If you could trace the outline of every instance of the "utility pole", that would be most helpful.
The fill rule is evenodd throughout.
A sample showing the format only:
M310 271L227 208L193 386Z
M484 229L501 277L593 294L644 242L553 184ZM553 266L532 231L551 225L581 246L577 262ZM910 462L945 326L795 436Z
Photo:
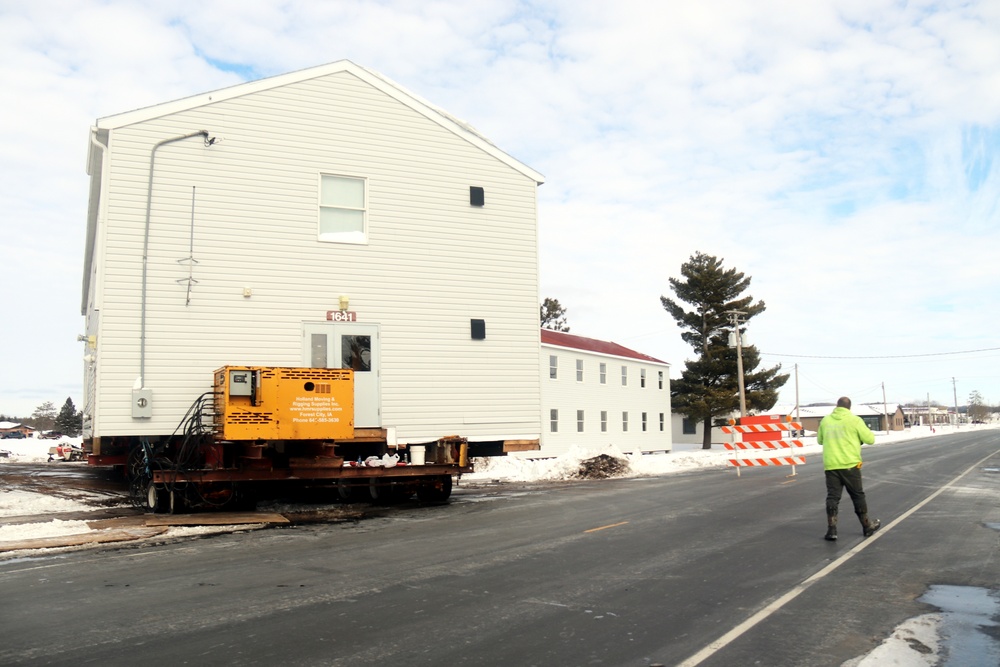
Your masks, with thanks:
M740 330L740 317L747 313L739 311L733 310L726 312L732 319L734 341L731 339L730 346L735 346L737 353L737 367L740 407L741 417L746 417L746 404L744 376L742 354L742 336Z
M795 420L797 423L801 423L800 414L799 381L798 368L797 362L794 367L795 373Z
M954 377L952 378L953 386L953 393L955 410L956 428L960 425L960 419L958 407L957 396L957 387L956 382Z
M887 410L887 406L884 382L882 382L883 402L884 413L886 426L887 435L889 434L890 428L889 415Z

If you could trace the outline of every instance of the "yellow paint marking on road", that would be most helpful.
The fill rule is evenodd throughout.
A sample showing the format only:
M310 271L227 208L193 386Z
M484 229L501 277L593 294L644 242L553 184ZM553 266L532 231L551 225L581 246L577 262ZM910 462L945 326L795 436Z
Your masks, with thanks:
M590 529L583 532L590 533L606 529L624 525L630 523L626 521Z

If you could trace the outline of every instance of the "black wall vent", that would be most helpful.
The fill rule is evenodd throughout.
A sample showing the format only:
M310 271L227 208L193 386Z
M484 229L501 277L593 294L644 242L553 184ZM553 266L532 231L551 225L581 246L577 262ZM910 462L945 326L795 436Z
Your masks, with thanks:
M474 340L482 340L486 338L485 324L485 320L481 319L471 319L471 338Z
M485 202L484 187L470 186L470 206L483 207Z

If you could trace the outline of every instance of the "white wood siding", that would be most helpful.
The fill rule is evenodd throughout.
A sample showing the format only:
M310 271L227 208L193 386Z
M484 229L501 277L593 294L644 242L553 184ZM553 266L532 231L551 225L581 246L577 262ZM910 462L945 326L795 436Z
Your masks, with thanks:
M670 419L669 365L647 362L552 345L542 344L540 356L540 371L542 386L542 419L541 456L558 456L577 446L592 448L613 445L626 452L641 451L671 451ZM558 432L551 431L550 415L553 408L558 410ZM557 378L550 378L550 356L557 357ZM606 385L600 382L599 370L601 362L607 365ZM577 381L576 360L583 360L583 381ZM584 410L584 431L578 431L577 410ZM607 411L607 431L601 432L601 411ZM622 386L622 366L627 368L628 385ZM623 430L623 412L628 412L628 431ZM646 372L645 387L640 386L641 370ZM647 416L646 431L642 427L642 413ZM659 383L659 373L663 373L662 388ZM663 418L663 431L660 426L661 414Z
M458 434L477 439L538 436L540 417L536 182L418 112L345 71L203 106L111 131L105 218L99 230L90 308L100 310L95 435L171 434L192 401L211 386L211 370L226 364L300 366L303 322L323 322L327 311L337 309L338 295L347 295L359 321L381 324L383 426L394 426L402 443ZM322 172L367 178L369 240L365 246L317 241L319 176ZM199 137L161 147L156 154L148 260L146 388L153 390L153 419L131 418L131 389L139 373L142 250L150 153L156 142L202 129L225 140L208 148ZM193 186L195 190L193 283L190 304L186 303ZM469 205L469 186L483 186L487 205L479 209ZM471 318L486 320L486 340L470 340Z

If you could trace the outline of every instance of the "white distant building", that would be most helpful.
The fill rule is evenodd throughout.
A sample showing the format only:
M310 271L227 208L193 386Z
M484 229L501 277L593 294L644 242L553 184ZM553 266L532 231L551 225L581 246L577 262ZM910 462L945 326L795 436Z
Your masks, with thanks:
M556 456L577 445L592 448L611 444L626 452L671 451L669 364L617 344L567 333L541 329L542 416L541 455Z

